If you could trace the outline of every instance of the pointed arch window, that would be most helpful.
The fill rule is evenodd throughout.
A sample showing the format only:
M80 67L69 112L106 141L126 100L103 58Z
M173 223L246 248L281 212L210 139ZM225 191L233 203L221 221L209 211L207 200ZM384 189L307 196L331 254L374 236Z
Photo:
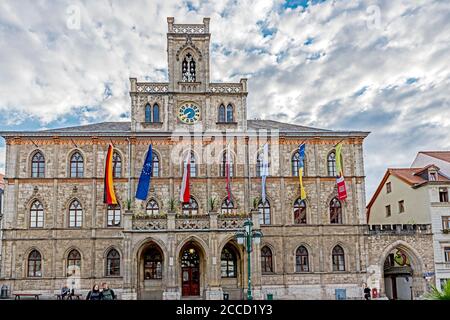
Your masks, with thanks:
M121 220L121 208L119 204L115 204L117 205L108 205L107 210L107 226L110 227L115 227L120 226Z
M27 271L28 277L42 277L42 258L40 252L36 250L32 250L28 256L28 273Z
M74 274L80 274L81 266L81 255L78 250L74 249L69 252L69 253L67 257L67 274L68 276Z
M342 207L341 203L337 198L333 198L330 203L330 223L333 224L341 224L343 223L342 218Z
M306 224L307 222L306 209L307 209L305 201L299 198L295 201L294 206L294 224Z
M191 53L187 53L184 58L182 62L182 81L185 82L195 82L196 80L196 63L194 58Z
M122 161L121 157L118 152L114 152L113 155L112 164L113 162L113 177L116 178L120 178L122 174Z
M147 202L146 209L146 214L150 216L157 216L160 214L159 207L159 206L156 200L152 199L151 199Z
M225 150L222 154L219 170L220 170L220 176L222 177L226 177L227 151ZM230 172L230 177L233 177L234 173L234 164L233 157L230 151L229 168Z
M237 259L235 251L231 246L232 245L226 245L223 249L221 255L221 277L224 278L236 278L237 276Z
M106 262L106 276L120 276L120 256L119 252L115 249L114 248L108 251Z
M301 161L299 151L295 152L291 159L292 176L298 177L299 175L299 169L301 166ZM305 176L306 167L305 166L305 157L303 160L303 175L301 176Z
M308 251L305 246L300 246L296 251L296 272L309 272L309 258Z
M69 207L69 227L72 228L80 228L82 225L82 220L83 214L82 207L79 201L77 200L73 200L75 201L72 201Z
M197 168L196 157L193 151L190 151L190 177L196 177L197 175ZM186 159L186 154L184 154L182 162L182 173L183 175L184 166Z
M256 162L256 175L257 177L261 177L264 172L264 153L265 152L261 151L259 153L258 151ZM270 172L270 168L271 164L270 161L270 157L271 156L267 155L268 157L267 162L267 166L266 171L267 169L267 174L268 176Z
M147 104L145 107L145 122L148 123L152 122L152 117L151 119L152 112L150 104Z
M37 200L32 203L30 210L30 228L42 228L44 225L44 209L42 203Z
M218 118L218 122L220 123L224 123L226 120L226 112L225 107L222 103L219 107L218 114L219 114Z
M183 215L189 216L198 214L198 205L197 201L193 198L191 196L189 203L183 203L182 206L182 211Z
M162 254L160 250L154 246L152 246L145 251L144 256L144 276L146 280L157 279L162 279Z
M160 122L160 108L158 104L156 102L153 106L153 115L152 122L156 123Z
M264 246L261 250L261 267L262 273L273 273L273 260L272 253L271 249L267 246Z
M78 151L74 153L73 153L70 159L70 177L75 178L80 178L84 176L84 161L82 156Z
M236 213L236 209L234 205L233 200L228 200L228 198L227 198L222 202L221 209L221 214L224 215L235 215Z
M234 114L233 109L234 109L232 105L230 104L227 105L226 114L226 122L233 122L234 120Z
M34 178L43 178L45 175L45 159L41 152L38 151L33 155L31 165L31 176Z
M159 177L160 175L160 164L159 157L154 151L152 154L152 167L151 176L154 177Z
M338 245L337 245L333 248L332 253L333 272L334 271L345 271L345 256L344 251L342 247Z
M332 176L335 177L336 175L336 158L334 150L333 152L329 153L327 159L328 176Z
M260 225L269 225L271 222L271 207L269 201L266 199L265 203L260 202L258 206L259 216L259 221Z

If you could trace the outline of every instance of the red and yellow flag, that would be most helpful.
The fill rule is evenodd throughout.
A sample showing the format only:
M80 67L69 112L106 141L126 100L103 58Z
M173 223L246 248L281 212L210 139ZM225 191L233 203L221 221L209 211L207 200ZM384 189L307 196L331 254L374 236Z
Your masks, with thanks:
M113 177L113 161L112 163L113 155L113 147L110 143L108 150L106 158L105 167L104 190L104 203L109 205L113 204L117 204L117 202L114 190Z

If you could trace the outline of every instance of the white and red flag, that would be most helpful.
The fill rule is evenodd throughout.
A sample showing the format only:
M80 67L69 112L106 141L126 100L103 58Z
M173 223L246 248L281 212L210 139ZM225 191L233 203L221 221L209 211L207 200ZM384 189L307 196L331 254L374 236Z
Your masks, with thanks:
M185 203L189 203L190 199L190 186L189 188L190 182L190 165L191 153L189 152L184 162L183 176L180 193L180 202Z
M231 174L230 170L231 162L231 158L230 149L228 145L226 153L225 171L226 181L227 199L230 203L231 199Z

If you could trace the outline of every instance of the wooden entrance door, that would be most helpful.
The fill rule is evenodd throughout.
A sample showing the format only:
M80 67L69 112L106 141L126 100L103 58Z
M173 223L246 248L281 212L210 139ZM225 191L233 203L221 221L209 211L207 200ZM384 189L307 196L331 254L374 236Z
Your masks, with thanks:
M185 296L199 296L200 294L200 288L199 283L200 285L199 276L199 268L197 267L186 267L182 268L182 295Z
M200 261L198 253L194 247L189 247L182 251L181 262L181 269L182 291L182 296L200 296Z

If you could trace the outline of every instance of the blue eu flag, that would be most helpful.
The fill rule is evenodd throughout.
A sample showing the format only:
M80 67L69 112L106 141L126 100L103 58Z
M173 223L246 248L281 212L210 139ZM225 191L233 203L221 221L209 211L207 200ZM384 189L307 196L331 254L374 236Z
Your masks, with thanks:
M146 200L147 197L150 184L152 169L152 146L150 143L149 147L145 161L142 169L136 193L136 198L142 200Z

